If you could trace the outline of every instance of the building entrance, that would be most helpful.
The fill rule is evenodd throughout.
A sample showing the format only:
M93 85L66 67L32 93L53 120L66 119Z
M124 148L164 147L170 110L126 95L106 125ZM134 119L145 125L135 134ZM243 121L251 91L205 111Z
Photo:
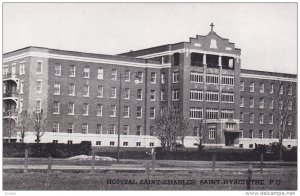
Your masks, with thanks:
M239 134L240 133L232 132L226 132L224 133L225 137L225 146L234 146L235 140L238 138Z

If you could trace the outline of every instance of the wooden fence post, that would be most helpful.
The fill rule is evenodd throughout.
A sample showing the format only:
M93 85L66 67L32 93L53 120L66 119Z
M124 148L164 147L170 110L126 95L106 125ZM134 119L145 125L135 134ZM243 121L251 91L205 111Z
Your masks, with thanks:
M50 157L52 156L48 157L48 167L47 171L48 175L50 175L52 167L52 157Z
M24 173L27 173L28 171L28 150L26 147L25 151L25 155L24 168Z
M155 165L156 155L155 157L156 153L156 151L155 153L153 149L152 154L151 168L152 167L151 173L153 174L155 170Z
M94 173L95 159L95 153L93 149L92 151L92 156L91 169L91 173Z
M249 163L248 173L247 186L247 190L250 190L251 186L251 182L253 169L252 165Z
M212 171L215 171L216 155L215 151L213 154L212 161Z
M260 160L260 167L261 165L260 170L261 174L263 174L263 153L261 153Z

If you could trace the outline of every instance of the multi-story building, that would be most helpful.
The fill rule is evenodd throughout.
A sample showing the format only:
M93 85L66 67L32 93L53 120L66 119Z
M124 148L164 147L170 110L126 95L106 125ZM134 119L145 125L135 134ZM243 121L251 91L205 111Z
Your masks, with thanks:
M115 55L104 55L35 47L29 47L4 54L3 60L4 104L4 118L18 122L18 113L25 111L30 113L43 111L47 116L48 122L48 132L41 138L41 142L76 143L83 141L91 141L93 146L117 146L117 131L121 133L121 146L138 147L146 147L159 146L160 142L155 135L152 123L161 108L166 107L174 107L192 124L193 128L189 129L185 141L185 146L195 148L196 138L199 133L199 122L206 123L207 133L204 137L205 144L212 146L238 146L246 148L250 147L252 143L269 143L274 140L275 136L271 139L264 137L258 139L257 131L263 130L265 135L270 130L275 130L272 124L246 123L246 116L253 113L256 119L260 114L267 115L268 109L262 110L247 107L249 98L267 99L268 93L248 93L249 83L254 82L256 86L265 81L267 90L267 83L280 75L280 79L290 82L296 82L296 76L246 70L241 70L240 50L227 39L222 38L215 33L212 28L206 36L197 36L186 42L171 44ZM291 128L293 133L288 145L296 145L296 118ZM26 133L25 142L34 142L36 137L31 133ZM254 133L252 138L246 137L250 130ZM242 83L244 87L244 91L239 90ZM246 106L240 106L242 99ZM245 118L244 122L240 123L241 118Z

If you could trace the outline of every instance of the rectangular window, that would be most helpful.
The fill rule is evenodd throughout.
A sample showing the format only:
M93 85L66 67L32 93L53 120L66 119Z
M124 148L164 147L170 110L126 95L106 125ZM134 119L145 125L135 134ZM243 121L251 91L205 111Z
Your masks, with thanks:
M88 115L89 111L89 104L88 103L84 103L83 106L83 115Z
M234 93L227 93L225 92L221 94L221 101L227 103L234 103Z
M36 73L38 74L42 74L42 64L44 64L40 61L37 62L37 66Z
M233 75L229 75L223 74L222 77L222 85L225 85L234 86L234 76Z
M211 140L215 139L215 137L216 127L214 127L210 126L209 128L208 126L209 134L209 139Z
M128 142L123 142L123 146L128 146Z
M110 146L114 146L115 144L115 142L114 141L110 141Z
M250 118L249 123L254 123L254 114L252 113L250 113Z
M142 89L137 89L137 100L142 100Z
M102 98L103 98L103 86L98 85L97 90L97 97Z
M99 146L101 146L101 141L96 141L96 145Z
M269 139L273 139L273 130L269 130Z
M129 125L124 125L123 130L124 128L123 133L123 135L128 135L129 133Z
M137 109L137 118L142 118L142 107L138 106Z
M234 111L232 110L221 110L221 119L233 119L234 115Z
M41 111L41 105L42 101L40 100L36 100L36 113L40 113Z
M24 93L24 81L22 79L20 82L20 89L19 93L22 94Z
M264 108L264 100L265 99L261 98L259 104L259 108Z
M75 96L75 84L69 84L69 95L71 96Z
M21 62L23 63L20 63L19 72L20 76L21 75L25 74L25 62ZM4 73L5 73L5 72L4 71Z
M166 99L166 95L165 90L161 90L161 101L165 101Z
M244 113L241 112L240 115L240 123L243 123L244 121Z
M130 70L125 70L125 82L130 82Z
M172 100L175 101L179 100L179 90L173 90L172 93Z
M252 139L253 137L253 130L249 130L249 138Z
M124 97L124 99L130 99L130 89L129 88L125 88Z
M250 92L254 92L255 86L254 82L251 82L250 85Z
M240 91L244 91L244 82L243 80L240 84Z
M269 106L270 110L271 109L273 108L273 104L274 100L272 99L270 99Z
M264 83L260 83L260 93L264 93Z
M53 114L59 114L60 112L60 103L58 101L54 101L54 102L53 106L54 110Z
M155 108L154 107L150 107L150 118L155 119Z
M41 80L37 80L36 83L36 93L41 93L42 89L42 81Z
M208 109L210 108L206 109L206 119L217 119L218 117L218 110L216 109Z
M117 92L115 91L117 91L116 87L111 87L111 93L110 98L116 98L117 94Z
M88 124L87 123L83 123L82 126L82 134L87 134L88 132Z
M155 72L151 72L150 81L152 83L156 83L156 73Z
M98 78L96 79L103 80L103 69L102 68L98 68L97 77Z
M73 133L74 125L73 123L68 123L68 128L67 132L69 133Z
M74 102L69 102L68 105L68 115L74 115Z
M292 125L292 116L288 116L288 125Z
M155 90L151 90L150 93L150 101L155 101L156 97L156 91Z
M139 83L143 83L143 72L139 71L140 72L137 72L136 78L138 79Z
M274 93L274 84L270 84L270 92L271 94Z
M58 133L59 131L59 123L55 122L54 124L53 122L53 132Z
M219 78L217 74L207 74L206 77L206 82L209 84L218 84L219 82Z
M54 75L57 76L61 76L61 64L55 64L55 71Z
M250 108L254 108L254 98L252 97L250 97Z
M117 69L112 69L111 74L111 80L117 80Z
M60 83L55 82L54 85L54 95L60 95Z
M264 115L263 114L259 114L259 123L262 124L264 123Z
M76 75L76 65L70 65L69 77L75 77Z
M109 134L115 134L115 125L111 124L110 126L109 124Z
M138 125L137 128L136 135L141 135L141 130L142 130L141 126Z
M292 110L293 102L291 101L289 102L288 103L288 110Z
M259 130L259 139L263 139L263 130Z
M102 132L103 127L102 124L97 124L96 127L96 134L101 134Z
M165 84L165 73L161 73L161 84Z
M241 97L240 100L240 107L244 107L244 97Z
M293 93L293 86L289 86L288 95L292 95Z
M219 100L219 92L215 91L206 91L206 101L211 102L218 102Z
M280 85L280 87L279 94L283 94L283 85Z
M283 109L283 101L281 99L278 103L279 105L279 109Z
M178 83L179 81L179 72L173 72L173 78L172 76L173 80L173 83Z
M149 132L150 136L153 136L155 132L154 129L154 127L152 126L150 126L150 134Z
M102 104L97 104L97 116L102 116Z
M269 117L269 124L273 124L274 122L274 118L273 114L270 114Z
M190 107L189 116L190 119L202 119L203 117L203 109L201 108L194 107Z
M141 142L136 142L136 146L141 146Z
M203 83L203 73L197 72L191 72L190 75L190 82L195 83Z
M203 101L203 91L201 90L190 90L190 100L193 101Z
M129 118L130 112L130 107L128 106L124 106L124 110L123 117L128 118Z
M85 97L89 97L89 85L84 84L83 87L83 96Z
M90 68L88 67L84 67L83 79L84 78L89 78L90 76Z
M110 117L116 117L116 105L111 105L110 110Z

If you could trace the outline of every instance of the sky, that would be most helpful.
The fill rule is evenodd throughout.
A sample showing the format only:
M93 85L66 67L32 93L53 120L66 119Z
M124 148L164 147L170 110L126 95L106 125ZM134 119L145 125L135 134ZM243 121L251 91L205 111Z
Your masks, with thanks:
M212 21L215 25L214 30L222 38L227 38L242 50L242 69L249 69L297 74L297 3L291 3L71 3L3 3L3 53L29 46L36 46L67 50L105 54L116 54L146 48L185 41L189 41L189 38L208 34Z

